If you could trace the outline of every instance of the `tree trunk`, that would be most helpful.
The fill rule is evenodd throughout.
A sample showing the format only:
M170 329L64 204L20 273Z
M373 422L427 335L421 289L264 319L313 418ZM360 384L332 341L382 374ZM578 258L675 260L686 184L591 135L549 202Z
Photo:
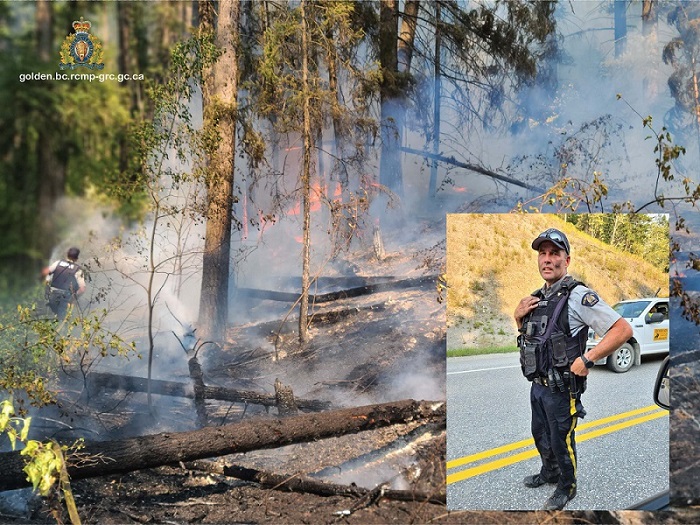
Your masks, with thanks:
M401 159L399 148L402 144L403 126L401 107L398 68L398 54L397 50L398 32L398 0L380 0L379 58L382 74L382 80L380 86L380 118L381 134L380 183L393 193L399 196L403 195L403 187Z
M655 35L658 27L658 11L656 6L657 0L642 0L642 11L643 33L644 36Z
M349 185L348 171L344 162L339 162L339 159L345 159L345 153L344 143L346 139L346 133L339 115L341 111L332 111L332 123L333 135L331 156L332 160L329 179L330 181L337 180L341 190L341 198L344 202L348 197L347 192ZM329 90L333 95L333 103L339 106L343 105L338 76L338 63L337 50L329 46L326 57L328 73L328 82ZM327 41L333 42L333 32L329 29L326 35Z
M53 215L55 203L64 193L66 174L67 159L61 144L61 135L51 126L40 126L37 141L37 165L39 186L38 205L38 212L41 237L33 248L48 254L53 246L56 233L55 221ZM46 0L40 0L36 5L35 17L36 35L36 48L38 57L45 62L49 62L54 53L52 48L53 34L53 3ZM42 115L41 107L39 117L43 122L53 122L55 118L54 114Z
M691 59L692 69L692 76L694 111L696 135L698 142L699 150L700 152L700 89L697 70L697 64L694 55Z
M615 49L615 56L617 57L621 56L625 48L625 43L627 34L626 19L627 0L614 0L614 27Z
M237 95L237 47L240 0L221 0L218 4L218 15L215 41L222 54L205 75L202 90L205 127L218 135L218 141L210 153L206 180L208 200L207 204L205 242L202 266L202 277L200 301L199 323L206 338L216 341L223 341L228 317L228 300L230 253L231 219L233 200L233 189ZM209 0L200 2L200 23L202 32L214 31L214 7Z
M418 402L411 399L389 403L344 409L317 414L306 414L282 419L264 420L255 420L218 427L209 427L195 431L176 433L171 432L116 441L85 442L77 457L68 457L68 473L72 480L129 472L136 470L254 450L274 448L369 430L410 421L446 418L445 402ZM18 452L0 453L0 491L22 488L30 485L22 471L26 459Z
M441 50L442 46L441 41L442 37L441 32L441 15L440 2L435 2L435 52L434 75L433 120L433 155L439 155L440 143L441 105ZM437 186L437 181L438 163L437 159L432 159L429 183L429 198L435 197Z
M52 44L53 40L53 7L51 2L47 0L40 0L36 1L35 16L37 55L39 59L45 62L49 61L54 53Z
M398 71L406 73L410 72L417 24L420 0L407 0L405 3L400 33L398 41L397 56L397 63ZM436 24L437 31L439 32L439 20ZM436 9L439 9L439 3L436 3Z
M302 276L301 297L299 309L299 342L304 343L309 340L308 330L308 315L310 276L310 191L311 169L311 158L313 143L312 128L310 108L309 67L309 56L308 29L306 20L307 14L306 9L307 5L306 0L301 0L302 62L303 117L303 162L301 178L303 197L303 230L302 253Z
M116 6L117 14L119 53L117 61L119 72L123 74L134 74L137 69L137 64L132 43L133 17L133 4L129 2L118 2ZM120 84L123 89L128 90L130 101L130 114L133 118L140 113L140 82L125 82ZM119 171L124 174L129 174L129 162L131 155L126 134L125 132L120 138L119 149ZM136 174L128 175L132 180L136 178Z
M656 0L642 0L642 33L646 39L650 40L655 44L658 39L658 12ZM643 92L646 99L654 99L658 93L658 88L659 82L657 69L650 67L645 72L645 76L643 80Z
M620 214L614 214L612 231L611 232L609 244L615 246L615 245L617 238L617 232L621 217Z

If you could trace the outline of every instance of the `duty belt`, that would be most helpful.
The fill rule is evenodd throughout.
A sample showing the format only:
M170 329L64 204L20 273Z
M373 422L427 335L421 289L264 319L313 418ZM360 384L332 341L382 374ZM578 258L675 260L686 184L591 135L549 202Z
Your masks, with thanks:
M534 378L533 381L534 382L543 386L549 386L549 383L548 378L540 376L538 376Z

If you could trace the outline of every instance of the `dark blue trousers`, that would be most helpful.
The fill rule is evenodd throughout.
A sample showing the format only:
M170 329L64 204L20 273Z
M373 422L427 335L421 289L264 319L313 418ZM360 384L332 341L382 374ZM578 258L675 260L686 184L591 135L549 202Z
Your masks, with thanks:
M542 461L540 476L548 480L558 479L557 490L569 495L576 486L577 468L577 461L575 437L575 429L579 418L585 417L585 411L581 403L579 394L574 398L567 392L552 392L548 386L544 386L533 382L531 387L530 398L532 412L531 429L535 444Z

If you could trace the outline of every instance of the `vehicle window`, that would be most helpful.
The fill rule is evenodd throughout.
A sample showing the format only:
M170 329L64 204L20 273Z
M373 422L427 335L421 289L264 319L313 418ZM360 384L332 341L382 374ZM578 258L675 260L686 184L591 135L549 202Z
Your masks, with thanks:
M650 301L634 301L636 302L618 303L612 308L624 318L635 318L641 315L643 311L650 303Z
M650 315L654 313L659 313L663 314L664 321L665 320L669 318L668 308L668 304L666 303L659 303L652 307L648 313L648 315Z

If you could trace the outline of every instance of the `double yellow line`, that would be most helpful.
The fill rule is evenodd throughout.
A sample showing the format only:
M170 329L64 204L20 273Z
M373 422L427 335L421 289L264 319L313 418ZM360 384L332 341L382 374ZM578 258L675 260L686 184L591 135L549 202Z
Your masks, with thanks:
M533 438L523 440L449 461L446 466L448 471L452 469L479 462L485 459L527 447L527 450L461 470L447 475L447 484L455 483L473 477L525 460L538 456L538 452L534 446ZM578 443L649 421L668 415L668 411L660 408L656 405L649 406L582 424L577 426L576 441ZM605 427L590 431L586 430L601 426ZM621 422L605 426L616 421ZM587 432L581 434L581 430Z

